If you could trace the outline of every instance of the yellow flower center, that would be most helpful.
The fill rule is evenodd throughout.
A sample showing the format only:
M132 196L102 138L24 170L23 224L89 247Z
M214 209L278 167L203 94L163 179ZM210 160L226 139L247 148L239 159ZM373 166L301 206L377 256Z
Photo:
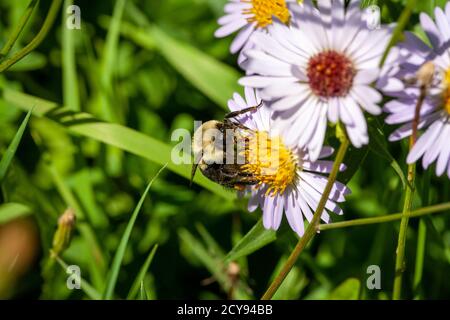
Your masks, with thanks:
M445 78L444 79L446 88L445 88L443 96L444 96L444 108L450 116L450 69L448 69L445 74Z
M257 22L258 27L263 28L273 23L272 17L274 16L284 23L288 25L290 18L290 14L286 4L286 0L240 0L243 2L247 2L252 4L252 9L246 9L242 12L245 14L252 14L247 20L250 22Z
M244 151L246 164L242 166L243 171L252 175L255 179L259 181L258 186L265 184L268 188L265 195L273 196L279 194L283 194L287 187L294 184L297 178L298 161L292 152L282 141L281 137L270 138L267 132L263 131L257 131L248 138L248 143Z

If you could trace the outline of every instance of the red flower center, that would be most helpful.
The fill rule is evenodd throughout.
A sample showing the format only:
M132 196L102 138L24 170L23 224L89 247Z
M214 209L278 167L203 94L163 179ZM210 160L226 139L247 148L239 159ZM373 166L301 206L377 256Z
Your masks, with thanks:
M309 60L307 74L309 80L309 84L313 92L318 96L326 98L335 97L341 97L347 95L352 85L354 77L356 72L351 61L345 56L335 51L325 51L314 56Z

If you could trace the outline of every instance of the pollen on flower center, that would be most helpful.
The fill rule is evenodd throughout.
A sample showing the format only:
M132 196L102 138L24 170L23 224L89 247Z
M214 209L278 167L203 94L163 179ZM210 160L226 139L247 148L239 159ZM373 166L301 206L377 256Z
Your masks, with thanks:
M267 132L263 131L259 131L251 135L244 151L246 164L242 166L242 170L246 173L251 174L255 179L259 181L258 185L264 184L268 187L266 194L272 196L279 194L283 194L287 187L294 184L297 177L298 160L289 148L287 148L280 137L271 138Z
M290 14L286 4L286 0L240 0L243 2L251 3L252 8L244 10L242 13L252 15L246 19L250 22L257 22L257 26L261 28L267 27L269 25L273 23L272 17L275 16L281 21L286 24L289 23L290 18Z
M341 97L347 95L353 83L353 80L356 73L353 64L346 56L335 51L325 51L313 56L309 61L307 70L307 74L311 90L318 96L326 98L335 97Z
M445 74L444 83L445 81L445 89L443 94L444 104L444 108L447 112L449 116L450 114L450 69L448 69Z

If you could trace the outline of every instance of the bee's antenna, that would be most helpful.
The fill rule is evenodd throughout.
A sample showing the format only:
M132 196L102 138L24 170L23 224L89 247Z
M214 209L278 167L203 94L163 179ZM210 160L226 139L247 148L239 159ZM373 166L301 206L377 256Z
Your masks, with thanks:
M257 110L262 107L263 103L263 100L261 100L257 106L256 105L255 110Z
M227 119L234 118L238 116L249 112L253 112L259 109L263 104L263 100L261 100L261 102L256 106L249 107L244 109L228 113L229 114L225 115L225 119Z
M190 187L192 187L192 185L198 165L200 162L202 158L202 155L200 154L196 156L198 157L194 157L194 162L192 166L190 182Z
M192 187L193 180L198 166L198 163L194 163L192 167L190 182L190 185L188 186Z

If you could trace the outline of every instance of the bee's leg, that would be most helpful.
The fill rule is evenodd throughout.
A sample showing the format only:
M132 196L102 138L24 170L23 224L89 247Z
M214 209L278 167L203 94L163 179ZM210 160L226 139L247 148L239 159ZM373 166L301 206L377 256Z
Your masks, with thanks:
M195 156L194 163L193 162L192 166L190 181L190 187L192 187L193 180L195 176L196 171L200 162L202 158L202 156L200 155L196 157Z
M192 187L193 180L198 166L197 162L196 164L195 162L192 166L191 174L190 183L190 187Z
M226 115L225 114L225 119L229 119L234 118L238 116L246 113L255 111L259 109L262 106L263 102L262 100L257 106L255 106L232 112L231 112Z

